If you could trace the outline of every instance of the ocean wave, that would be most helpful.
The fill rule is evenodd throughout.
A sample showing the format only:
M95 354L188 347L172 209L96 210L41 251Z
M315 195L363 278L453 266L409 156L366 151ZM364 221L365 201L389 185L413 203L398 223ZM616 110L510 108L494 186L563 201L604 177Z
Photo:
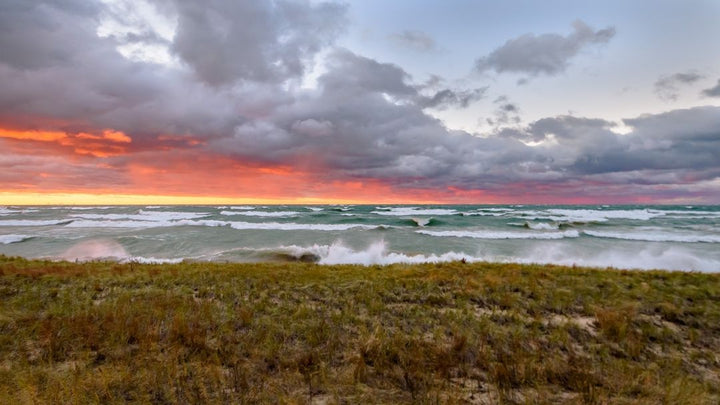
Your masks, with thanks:
M584 230L583 234L594 237L638 241L661 242L697 243L720 243L720 235L708 235L688 234L672 233L652 231L619 232L601 231L596 231Z
M65 206L63 207L53 207L49 209L58 209L77 210L104 210L116 208L118 207L110 206Z
M220 227L225 226L240 230L305 230L328 231L342 231L356 228L363 229L373 229L381 227L381 225L349 224L312 224L290 223L264 222L255 223L235 221L203 220L152 221L137 221L133 220L123 221L104 221L76 220L66 226L73 228L153 228L167 227L190 226Z
M574 265L605 268L609 267L623 269L637 269L650 270L655 269L689 271L718 272L720 268L720 260L714 259L680 247L665 248L648 246L640 249L622 250L614 248L601 250L590 253L582 253L573 245L545 245L544 246L513 256L487 256L485 260L498 262L553 264L569 266Z
M130 257L123 246L113 239L103 238L85 240L75 244L66 250L59 258L64 260L73 261L113 260L124 260Z
M491 207L487 208L479 208L474 211L462 212L461 214L464 216L490 216L497 217L511 214L516 210L511 208L510 208Z
M507 225L521 227L534 230L559 230L563 226L567 226L564 224L553 223L541 222L533 222L528 221L520 223L511 222Z
M376 207L376 211L371 211L373 214L389 216L416 216L414 215L433 216L456 215L460 213L453 209L422 209L418 207Z
M182 226L207 226L211 227L220 226L226 226L230 222L213 220L162 220L154 221L132 220L76 220L66 226L70 228L141 228L143 229Z
M515 216L533 220L538 219L542 219L560 222L580 222L584 223L599 222L606 222L612 219L620 219L646 221L666 214L659 212L652 212L647 209L623 210L604 210L582 209L546 209L548 210L530 211L518 211L512 214Z
M720 219L720 212L716 211L700 211L702 210L695 211L675 210L655 209L651 209L650 212L659 214L667 218L678 219Z
M20 227L45 226L58 225L65 225L70 224L73 220L64 219L60 220L0 220L0 226L4 226L13 227L11 226Z
M9 235L0 235L0 244L4 244L5 245L15 243L19 243L32 238L32 236L25 235L21 235L11 234Z
M221 211L220 213L221 215L230 216L238 215L260 217L297 217L302 213L295 211L277 211L273 212L261 211Z
M38 209L34 209L28 208L18 209L6 207L0 207L0 216L6 216L10 215L19 214L34 213L39 211Z
M240 230L283 230L287 231L294 230L334 231L341 231L353 229L376 229L384 226L382 225L348 224L312 224L290 223L278 223L274 222L262 223L238 222L226 222L231 227ZM389 228L389 226L384 227Z
M461 215L464 216L486 216L499 217L508 214L508 212L494 212L476 211L473 211L469 212L462 212Z
M177 220L197 219L209 216L211 213L182 212L168 211L149 211L141 210L136 214L72 214L70 217L93 220L127 220L134 221L163 222Z
M464 238L487 239L550 239L576 238L580 236L579 232L575 230L570 230L559 232L511 232L486 230L476 231L433 231L419 230L415 233L438 237L453 237Z
M412 226L423 227L432 226L440 224L440 222L434 218L428 217L422 218L424 217L421 217L417 218L411 218L407 220L406 219L406 223Z
M299 261L312 261L321 264L346 264L369 265L383 265L399 263L433 263L465 260L469 262L482 260L483 259L462 253L450 252L439 254L418 254L414 255L394 252L389 252L384 241L379 241L369 245L365 250L355 250L340 243L336 243L329 245L315 245L304 247L294 245L262 250L271 252L281 258L285 257Z
M324 209L319 207L315 207L307 206L304 208L313 212L317 212L324 211Z

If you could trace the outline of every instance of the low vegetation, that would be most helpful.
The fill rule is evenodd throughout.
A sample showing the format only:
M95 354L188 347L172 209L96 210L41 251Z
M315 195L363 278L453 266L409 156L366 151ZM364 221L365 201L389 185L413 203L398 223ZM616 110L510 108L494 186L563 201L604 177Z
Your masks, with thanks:
M720 275L653 271L624 271L552 266L455 262L442 264L372 266L324 266L302 263L233 264L197 263L158 265L32 261L0 256L0 403L580 403L715 404L720 402Z

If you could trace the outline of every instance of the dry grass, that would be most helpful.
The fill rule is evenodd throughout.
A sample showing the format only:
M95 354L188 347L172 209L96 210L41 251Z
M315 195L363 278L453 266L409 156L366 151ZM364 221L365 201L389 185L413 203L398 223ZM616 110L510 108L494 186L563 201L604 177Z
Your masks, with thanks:
M301 263L253 264L186 263L174 265L98 263L79 264L35 261L0 256L0 403L486 403L718 403L720 399L720 278L718 274L624 271L490 263L374 266L322 266Z

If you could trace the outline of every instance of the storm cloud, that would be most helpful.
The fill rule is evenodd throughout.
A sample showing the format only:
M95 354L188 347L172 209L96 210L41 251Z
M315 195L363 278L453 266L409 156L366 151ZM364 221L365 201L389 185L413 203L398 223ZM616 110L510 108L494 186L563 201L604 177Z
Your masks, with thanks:
M567 36L551 33L536 35L530 33L511 39L488 55L480 58L476 62L476 70L481 71L493 70L498 73L518 73L536 76L543 74L548 75L555 75L564 71L568 67L570 60L574 57L584 48L591 45L608 43L615 36L615 27L610 27L596 31L582 21L578 20L573 23L573 32Z
M148 24L134 34L98 36L97 27L109 11L104 3L70 1L4 1L0 7L0 130L16 131L0 137L1 188L14 189L29 184L36 189L62 188L88 172L84 187L131 187L138 165L149 160L163 177L173 176L175 165L184 165L174 184L182 185L182 175L214 177L219 163L306 173L316 182L377 181L399 190L419 189L437 192L490 192L500 195L528 192L566 198L586 192L591 181L596 195L625 195L635 187L652 193L657 184L680 190L682 185L717 179L720 174L720 107L699 107L625 119L629 134L614 133L617 123L594 117L552 116L521 124L518 104L499 96L494 103L496 129L481 134L451 129L427 110L466 108L488 97L490 86L447 87L441 78L422 84L400 65L380 61L334 45L334 38L342 31L347 7L331 3L303 1L211 1L199 6L190 1L166 0L153 3L156 10L172 16L178 27L171 39ZM595 30L578 21L570 35L526 35L513 39L478 62L478 69L539 75L561 73L577 53L586 46L609 42L615 29ZM123 55L117 48L132 42L150 42L162 47L176 60L166 63ZM120 131L132 140L118 147L102 136L106 130ZM66 141L32 138L33 131L60 131ZM318 64L323 65L312 87L298 84ZM111 153L86 153L88 148L102 142ZM62 173L62 179L41 176L40 172ZM37 163L37 173L21 161Z

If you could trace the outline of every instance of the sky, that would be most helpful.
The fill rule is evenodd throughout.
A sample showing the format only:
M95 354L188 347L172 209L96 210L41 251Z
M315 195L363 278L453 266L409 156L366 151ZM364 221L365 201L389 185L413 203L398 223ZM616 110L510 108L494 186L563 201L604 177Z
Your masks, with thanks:
M713 0L560 1L396 0L318 1L312 0L0 0L0 204L126 204L325 203L720 204L720 2Z

